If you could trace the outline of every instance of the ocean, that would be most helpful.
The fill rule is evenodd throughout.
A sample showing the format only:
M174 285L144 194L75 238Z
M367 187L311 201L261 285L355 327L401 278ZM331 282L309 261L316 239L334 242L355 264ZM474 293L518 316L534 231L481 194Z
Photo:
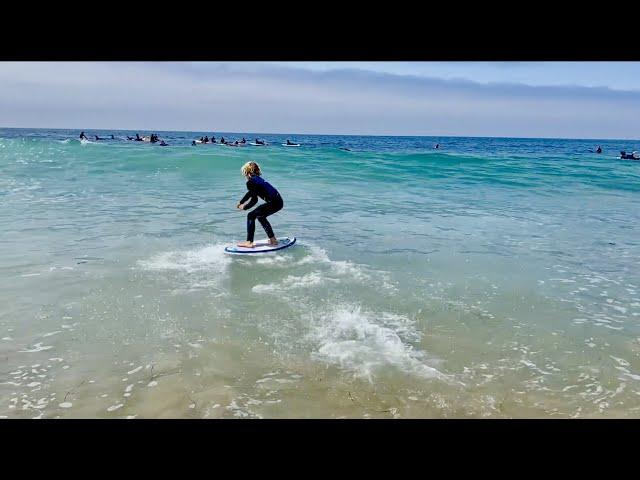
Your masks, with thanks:
M216 138L267 140L268 147L191 146L191 141L213 132L156 132L169 147L125 140L133 131L85 131L89 137L115 135L115 140L79 142L77 130L0 129L0 418L640 418L640 162L618 159L620 150L640 150L640 141L440 137L394 137L291 135L215 132ZM281 192L285 208L269 218L277 237L297 236L297 245L280 252L248 258L225 255L223 247L245 239L246 214L234 208L247 189L239 168L250 159L260 164L264 177ZM287 139L303 144L298 148L281 147ZM257 223L256 239L266 237Z

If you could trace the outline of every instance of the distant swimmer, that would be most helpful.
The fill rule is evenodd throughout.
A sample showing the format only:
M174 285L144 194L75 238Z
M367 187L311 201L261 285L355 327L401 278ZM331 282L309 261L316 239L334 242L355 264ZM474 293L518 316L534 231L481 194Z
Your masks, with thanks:
M111 135L111 139L115 139L114 135L112 133Z
M216 139L214 138L216 137L212 135L211 139L211 143L217 143Z
M236 145L240 144L239 143L237 139L234 143Z
M131 141L135 139L134 138L127 135L127 140Z
M205 143L209 143L209 139L208 136L205 136L203 142L203 143L207 144Z
M265 142L258 139L255 139L255 144L260 145L264 145L265 143Z
M197 145L195 140L193 140L191 145L194 146L196 146Z
M224 138L225 137L221 137L220 142L221 144L225 144L227 143Z
M596 150L597 155L598 154L601 154L602 152L602 150L600 146L598 146Z
M168 145L163 139L160 144L160 146L168 146Z
M98 137L100 136L95 135L95 137L96 141L103 140L105 139Z
M439 143L437 143L434 147L434 149L439 149Z
M290 145L298 145L294 143L287 139L287 143L285 144Z
M246 142L245 138L243 137L240 143L245 144Z
M142 137L141 139L138 133L136 133L136 136L135 141L143 141Z
M88 140L87 136L85 135L84 131L82 131L79 137L81 140L85 139L83 140Z

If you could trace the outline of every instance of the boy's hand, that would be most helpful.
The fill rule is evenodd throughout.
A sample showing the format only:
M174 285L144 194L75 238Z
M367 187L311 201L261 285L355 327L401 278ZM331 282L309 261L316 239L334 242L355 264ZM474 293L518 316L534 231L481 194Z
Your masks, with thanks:
M239 203L238 203L236 207L238 209L244 209L243 206L243 204Z

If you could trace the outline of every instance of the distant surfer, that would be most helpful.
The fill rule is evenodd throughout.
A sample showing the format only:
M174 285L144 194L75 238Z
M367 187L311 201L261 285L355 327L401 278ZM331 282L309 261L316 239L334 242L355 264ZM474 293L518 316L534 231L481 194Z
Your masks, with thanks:
M136 133L136 136L135 141L143 141L142 137L141 139L138 133Z
M598 146L596 150L597 155L598 154L601 154L602 152L602 150L600 146Z
M626 153L626 151L621 151L620 154L620 158L623 159L637 160L640 159L639 155L638 157L637 155L637 152L633 152L630 154Z
M191 145L194 146L196 146L197 145L195 140L193 140Z
M246 142L245 138L243 137L240 143L245 144Z
M81 141L82 140L88 140L87 136L85 135L84 131L82 131L79 137Z
M434 147L435 149L439 149L439 143L437 143Z
M255 144L258 145L263 145L265 144L264 141L258 140L260 139L255 139Z
M297 144L293 143L288 139L287 140L287 145L295 145Z
M227 143L224 138L225 137L221 137L220 142L221 144L225 144Z
M112 134L111 133L111 138L112 140L115 139L114 135Z
M235 208L243 210L247 210L253 207L260 197L266 202L248 213L247 218L247 241L236 244L241 247L254 248L255 219L259 221L268 236L270 245L277 245L278 241L266 217L283 209L283 200L276 188L264 180L261 176L261 170L258 164L254 162L248 162L241 167L241 172L247 180L246 184L248 191ZM246 200L250 200L245 204Z

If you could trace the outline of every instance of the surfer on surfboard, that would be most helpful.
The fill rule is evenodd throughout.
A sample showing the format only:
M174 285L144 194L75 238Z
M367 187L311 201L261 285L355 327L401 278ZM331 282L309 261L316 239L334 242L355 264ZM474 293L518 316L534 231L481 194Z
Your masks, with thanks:
M283 201L278 191L261 177L261 170L258 164L254 162L248 162L241 167L241 172L247 180L246 184L248 191L242 199L237 204L236 208L243 210L247 210L253 207L258 201L258 197L262 199L266 202L247 214L247 241L236 244L240 247L254 248L255 219L257 219L264 229L268 236L270 245L277 245L278 241L276 238L271 226L266 217L283 209Z

